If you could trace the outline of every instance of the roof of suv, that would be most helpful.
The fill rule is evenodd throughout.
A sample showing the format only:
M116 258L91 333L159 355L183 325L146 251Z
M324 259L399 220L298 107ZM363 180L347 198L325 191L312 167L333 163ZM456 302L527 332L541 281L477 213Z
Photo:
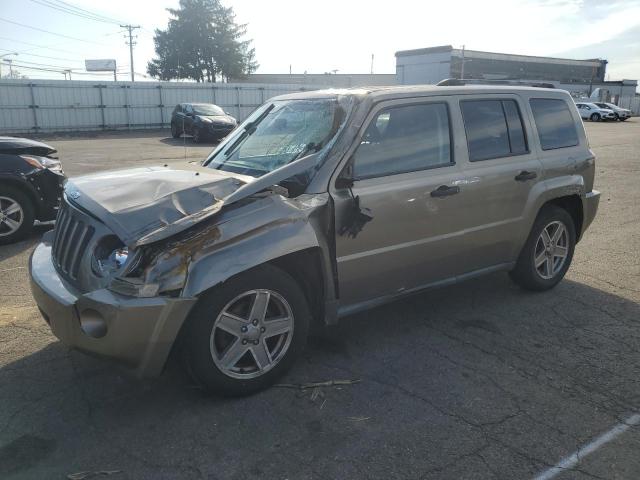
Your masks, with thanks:
M518 86L488 85L448 86L424 85L408 85L406 86L377 86L342 89L329 89L299 92L273 97L278 100L295 99L330 98L340 95L353 96L370 96L378 100L386 98L394 98L419 95L443 95L462 94L483 93L487 94L496 93L540 92L546 95L562 93L568 94L562 90L546 88Z

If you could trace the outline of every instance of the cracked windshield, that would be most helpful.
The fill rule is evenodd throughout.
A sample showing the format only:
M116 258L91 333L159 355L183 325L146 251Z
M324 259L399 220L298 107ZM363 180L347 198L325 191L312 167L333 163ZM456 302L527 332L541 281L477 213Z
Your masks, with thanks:
M344 111L336 100L293 100L289 101L278 101L265 106L253 114L238 132L217 148L206 163L207 167L258 177L272 171L306 155L320 151L335 135L344 117Z

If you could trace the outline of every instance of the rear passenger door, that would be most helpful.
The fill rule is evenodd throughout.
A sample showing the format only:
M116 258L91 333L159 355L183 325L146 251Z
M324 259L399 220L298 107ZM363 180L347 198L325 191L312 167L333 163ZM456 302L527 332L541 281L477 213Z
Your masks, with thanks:
M526 106L518 95L508 94L504 95L484 95L459 97L460 112L462 116L467 143L466 158L462 164L464 179L462 185L469 199L464 215L468 225L463 252L460 257L457 274L461 274L514 261L518 254L520 233L525 223L525 208L532 191L542 178L542 165L536 153L530 146L529 138L532 129L527 116L523 114Z

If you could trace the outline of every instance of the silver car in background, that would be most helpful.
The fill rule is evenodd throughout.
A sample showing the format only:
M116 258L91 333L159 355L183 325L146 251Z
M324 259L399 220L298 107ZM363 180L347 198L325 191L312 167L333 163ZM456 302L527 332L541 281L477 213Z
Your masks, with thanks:
M616 120L615 114L612 109L607 108L603 108L594 103L582 102L576 102L576 105L580 114L583 119L587 119L593 121L612 120Z
M248 394L270 385L287 370L304 347L310 328L336 323L339 318L433 287L446 286L495 271L506 271L524 290L551 290L567 273L576 245L596 215L600 193L594 190L595 157L588 144L583 124L568 92L553 89L494 86L396 86L295 93L273 98L259 108L215 148L202 165L129 169L69 179L55 230L46 234L30 258L31 288L40 311L55 335L68 346L124 362L144 376L160 374L172 349L177 348L195 379L206 389L228 395Z
M601 108L613 110L614 114L616 120L625 121L630 118L632 114L631 110L622 108L614 104L610 103L601 103L599 102L594 104Z

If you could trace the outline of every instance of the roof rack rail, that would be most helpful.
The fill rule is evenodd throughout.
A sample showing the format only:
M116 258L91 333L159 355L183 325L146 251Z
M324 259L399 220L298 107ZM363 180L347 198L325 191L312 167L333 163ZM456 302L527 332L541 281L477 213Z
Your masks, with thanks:
M542 88L557 88L553 83L528 81L512 80L496 80L474 79L463 79L448 78L442 80L435 85L438 86L454 86L477 85L511 85L528 86Z

